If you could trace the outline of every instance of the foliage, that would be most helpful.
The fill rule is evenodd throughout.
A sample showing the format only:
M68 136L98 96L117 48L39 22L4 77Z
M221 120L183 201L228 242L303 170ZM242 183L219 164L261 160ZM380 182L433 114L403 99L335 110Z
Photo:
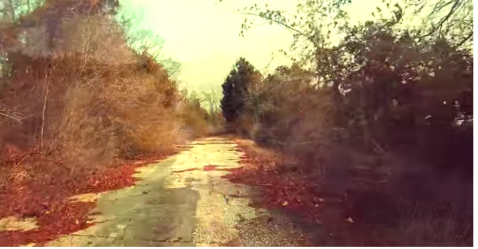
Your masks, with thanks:
M201 105L201 100L199 96L194 92L192 92L189 95L185 89L182 96L184 96L181 102L182 108L182 112L181 116L184 121L185 127L187 129L191 132L193 136L202 136L208 133L209 126L208 119L208 113Z
M119 7L117 0L83 1L68 1L34 1L18 2L13 12L1 12L5 25L1 25L0 38L1 77L0 108L0 167L4 169L0 175L0 182L10 177L15 167L23 164L34 165L27 170L28 175L34 176L27 181L55 178L57 173L68 169L74 177L79 172L101 171L121 161L171 151L174 145L201 133L205 130L200 124L206 122L202 109L180 104L183 98L171 76L170 63L161 64L161 43L145 43L146 37L130 33L132 23L118 21L115 16ZM184 117L187 112L195 119L189 123ZM28 156L9 153L13 148ZM193 128L193 134L184 133L185 127ZM30 154L41 154L43 159L33 158ZM191 122L196 126L189 127Z
M469 195L440 190L439 182L428 179L446 172L460 175L463 182L447 179L450 188L469 188L467 176L472 171L472 141L473 56L469 48L473 31L464 28L457 20L469 23L473 19L470 13L471 0L439 0L434 9L441 8L448 15L438 16L421 26L405 26L410 19L410 2L400 5L385 1L389 13L377 8L373 20L352 25L342 7L351 1L297 1L296 13L290 14L286 11L250 6L238 13L254 17L246 19L239 34L243 36L257 18L290 30L294 39L289 51L284 52L295 61L293 67L283 66L257 84L241 108L256 118L256 125L247 127L247 132L264 145L274 146L283 153L299 159L299 171L309 175L312 182L319 180L324 186L319 191L332 191L342 198L348 197L353 207L373 210L382 209L373 207L375 201L365 198L377 198L387 203L387 217L400 215L400 229L394 237L403 236L402 241L407 241L411 227L405 220L426 220L430 217L410 217L410 212L391 208L417 201L411 192L403 187L408 185L407 175L413 174L424 183L423 187L415 186L415 192L433 192L430 202L441 207L450 202L460 203L463 207L447 209L449 213L436 216L454 225L456 235L471 224L456 218L458 214L470 215ZM470 244L470 231L466 229L466 238L449 234L439 244ZM420 231L421 236L435 231L438 227L429 226ZM427 212L428 206L418 205L416 212ZM398 157L404 157L412 162L396 163ZM414 244L439 243L425 239ZM339 31L342 39L333 41ZM389 219L381 217L379 222ZM363 215L364 222L370 221ZM428 5L432 3L419 2Z
M237 125L241 117L245 112L246 108L245 104L248 98L250 89L253 87L257 80L258 73L250 63L242 57L236 63L222 86L223 90L223 97L221 101L221 105L222 113L228 124Z
M293 34L294 40L291 46L292 53L298 50L303 53L292 55L302 65L314 65L314 72L318 77L317 86L321 89L330 88L336 114L334 115L336 128L349 130L352 136L357 136L366 143L370 140L381 139L393 129L398 130L424 125L424 118L428 116L439 117L449 117L444 121L450 125L463 110L452 106L460 98L468 98L472 84L469 74L472 64L471 55L455 43L456 39L448 39L450 36L442 36L431 39L423 39L423 31L428 29L422 27L412 28L401 25L406 12L399 4L385 3L391 10L391 16L386 17L381 9L377 8L376 20L354 25L350 24L346 14L341 7L350 2L310 1L298 1L296 14L289 14L285 11L262 9L256 5L244 8L242 14L256 16L289 29ZM470 4L465 1L443 1L434 7L446 8L452 3L462 9L450 9L449 15L455 18L473 18L463 9ZM459 84L431 84L445 78L444 72L458 80ZM339 28L344 38L337 44L331 43L331 35ZM254 20L246 19L241 31L241 35L253 24ZM441 20L440 24L455 25L452 21ZM462 34L464 40L469 34ZM421 2L421 10L426 3ZM398 124L408 126L399 128ZM470 106L462 102L461 106Z
M423 0L421 1L405 1L406 5L412 10L410 14L415 15L425 14L425 19L422 24L422 30L420 39L435 39L441 37L445 37L453 48L466 48L471 49L471 46L473 38L473 1L469 0L445 0L433 1Z

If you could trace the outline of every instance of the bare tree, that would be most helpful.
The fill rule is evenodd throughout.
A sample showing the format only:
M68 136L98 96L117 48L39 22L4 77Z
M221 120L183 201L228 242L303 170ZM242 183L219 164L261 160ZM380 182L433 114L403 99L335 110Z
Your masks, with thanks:
M143 17L142 12L133 13L127 12L129 13L121 13L118 18L118 22L123 29L127 44L132 48L138 51L145 51L153 57L157 62L161 64L163 68L167 71L170 76L177 74L181 69L181 63L163 53L164 43L164 39L153 31L141 28L136 25L139 23Z
M209 106L209 110L213 123L215 120L215 115L218 111L218 107L220 100L220 96L214 88L212 88L208 91L205 91L202 93L204 100Z
M426 33L422 35L422 38L431 37L440 37L448 36L456 48L466 45L473 39L473 0L442 0L436 1L422 0L420 1L410 1L408 4L414 8L413 14L417 15L421 13L425 14L428 21L427 23L429 27Z

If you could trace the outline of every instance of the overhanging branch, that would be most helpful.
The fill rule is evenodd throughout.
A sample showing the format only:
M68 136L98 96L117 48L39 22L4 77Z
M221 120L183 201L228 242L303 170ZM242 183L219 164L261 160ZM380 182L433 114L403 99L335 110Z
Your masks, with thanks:
M470 40L473 36L473 31L471 31L469 35L466 37L459 43L455 46L455 50L456 49L460 47L465 43Z
M256 13L244 12L236 12L236 14L248 15L253 16L259 17L266 20L273 22L286 28L298 34L298 35L306 37L309 40L317 46L319 45L314 41L313 36L314 35L308 35L301 31L283 22L276 20L273 19L266 16L261 15Z

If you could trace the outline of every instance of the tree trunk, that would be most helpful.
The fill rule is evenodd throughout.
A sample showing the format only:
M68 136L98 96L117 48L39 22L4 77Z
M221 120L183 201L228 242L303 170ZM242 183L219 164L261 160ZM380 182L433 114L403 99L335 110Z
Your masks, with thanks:
M15 8L13 4L12 0L9 0L9 6L10 4L9 8L10 6L11 16L12 22L15 22Z

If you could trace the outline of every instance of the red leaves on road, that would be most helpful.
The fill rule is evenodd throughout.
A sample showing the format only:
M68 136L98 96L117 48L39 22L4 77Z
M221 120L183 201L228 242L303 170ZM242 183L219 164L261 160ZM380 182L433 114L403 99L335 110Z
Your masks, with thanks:
M320 223L319 214L320 200L316 195L314 190L316 187L309 184L302 176L291 174L281 174L273 169L268 169L262 166L257 158L253 160L247 156L242 156L240 163L248 164L252 161L260 164L238 169L223 177L234 183L244 184L258 187L262 193L261 199L250 205L259 208L268 208L281 207L301 213ZM240 148L247 153L248 149L245 145Z
M11 216L20 217L34 217L38 220L39 229L24 232L16 231L0 232L0 246L17 246L31 243L42 244L63 235L72 233L76 231L81 230L89 226L86 222L88 212L96 205L93 203L69 203L67 198L79 194L105 192L103 191L118 189L134 185L133 175L137 167L141 166L141 164L135 164L111 168L99 171L78 174L73 177L63 171L51 172L49 176L52 181L44 182L39 182L34 180L21 186L15 185L8 186L6 191L0 193L0 218Z

